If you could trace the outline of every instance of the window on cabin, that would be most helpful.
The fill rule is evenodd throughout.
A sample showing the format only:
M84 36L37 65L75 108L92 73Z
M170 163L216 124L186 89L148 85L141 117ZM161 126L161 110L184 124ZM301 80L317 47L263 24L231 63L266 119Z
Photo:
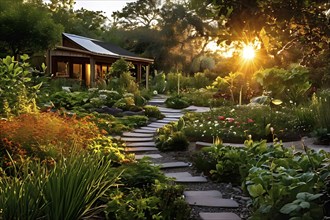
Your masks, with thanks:
M56 77L69 77L69 66L68 62L57 62L57 68Z
M73 78L77 79L82 80L82 64L73 64Z

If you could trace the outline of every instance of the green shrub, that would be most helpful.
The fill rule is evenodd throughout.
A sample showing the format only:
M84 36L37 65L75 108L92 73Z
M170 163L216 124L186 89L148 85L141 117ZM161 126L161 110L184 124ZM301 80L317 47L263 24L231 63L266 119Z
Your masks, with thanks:
M127 62L124 58L121 58L112 64L111 69L107 76L107 78L114 77L118 77L118 78L123 74L127 72L129 72L130 69L134 68L134 66L131 62Z
M188 146L189 146L189 142L187 138L184 134L184 133L180 131L172 133L168 138L166 135L160 135L157 137L156 146L159 150L164 152L167 151L182 151L187 150Z
M138 84L135 82L135 78L132 76L130 72L124 72L126 73L121 74L118 81L119 87L119 91L124 91L129 93L136 94L139 92Z
M135 104L138 106L144 106L147 102L145 98L141 95L139 94L135 94L134 97Z
M153 91L149 89L143 88L144 89L140 90L140 93L142 97L144 97L145 100L150 100L153 96Z
M184 97L180 95L174 95L176 96L169 97L165 102L165 103L168 108L180 109L188 107L190 104L188 100Z
M135 115L131 116L125 116L121 118L118 118L118 121L124 125L130 128L135 128L145 126L148 124L148 117L140 115Z
M117 118L114 116L108 114L104 114L93 112L93 113L89 115L90 120L94 122L99 129L100 133L101 133L104 135L122 134L123 131L127 131L131 129L130 128L119 121L119 118Z
M87 104L91 104L88 108L94 107L91 100L90 101L91 95L87 92L71 92L62 91L52 94L50 97L51 102L53 103L56 108L64 108L68 110L72 110L74 107L78 107L83 106ZM100 99L96 99L92 101L99 106L103 103Z
M306 68L297 64L292 64L289 68L285 69L277 68L271 68L262 70L255 73L255 77L258 83L266 90L271 92L271 97L282 100L287 103L290 103L298 105L302 103L306 100L307 96L307 92L310 88L311 84L309 81L309 70Z
M143 107L145 111L145 115L150 118L162 119L164 117L158 108L159 107L148 105L147 105Z
M59 78L53 78L55 79L50 79L48 83L49 87L49 92L58 92L63 90L62 87L71 87L70 91L76 91L81 90L79 91L86 89L82 83L83 82L75 79Z
M213 107L230 106L234 104L229 100L226 99L222 97L217 97L214 91L208 89L204 89L202 88L198 90L196 90L192 89L185 93L180 94L185 97L191 104L197 106Z
M115 107L119 108L125 111L131 110L130 109L131 107L135 105L134 98L132 97L125 97L120 99L112 106Z
M163 94L165 92L166 86L166 82L165 80L166 78L164 73L160 73L155 75L151 82L151 90L153 91L157 91L158 94Z
M205 175L210 176L213 180L217 181L226 182L230 182L236 185L240 185L246 176L250 167L247 167L246 163L247 158L247 154L245 149L237 148L238 147L225 146L221 144L215 144L210 147L205 147L195 154L193 158L194 162L193 163L199 171L203 172Z
M116 91L112 90L100 90L99 89L98 94L99 92L98 97L106 96L105 101L103 97L103 101L104 105L109 106L107 107L112 107L117 101L123 97L123 96Z
M120 169L124 170L123 174L121 176L120 183L129 188L134 187L142 188L145 187L150 187L157 180L159 180L163 182L165 181L165 177L163 173L164 172L161 172L159 167L151 165L151 162L147 160L140 160L135 163L131 163L123 165Z
M125 144L122 142L118 140L109 137L101 136L103 137L98 137L92 140L89 144L87 148L90 151L94 154L97 154L101 156L105 156L114 164L120 164L125 163L132 160L132 156L127 154L125 154L124 150Z
M26 113L36 112L37 110L36 102L37 94L42 84L34 85L32 82L32 68L30 68L30 64L26 62L29 58L27 55L21 55L21 62L15 61L14 57L7 56L6 58L0 59L0 95L1 99L0 104L0 114L4 114L7 118L8 117L13 114L16 115Z
M126 193L119 190L114 191L111 195L106 209L106 215L107 219L125 220L132 219L146 220L147 219L168 219L166 220L175 219L180 220L187 219L190 214L190 209L188 204L184 200L182 196L183 194L183 186L171 185L157 181L156 181L150 189L139 189L135 188Z
M197 172L201 172L206 176L211 176L210 171L214 169L216 167L217 161L217 156L211 153L212 151L203 148L199 151L197 151L193 153L192 159L194 168L196 168Z
M188 139L182 131L184 129L185 123L183 119L182 118L177 122L172 122L166 125L159 129L158 130L156 141L156 147L161 151L183 151L188 149L189 143Z
M166 86L166 91L171 92L178 92L178 85L180 91L192 87L193 79L190 77L183 76L181 73L168 73L166 76L167 81Z
M192 87L196 89L206 88L207 85L208 87L211 83L210 79L206 77L206 74L204 73L199 72L194 74Z

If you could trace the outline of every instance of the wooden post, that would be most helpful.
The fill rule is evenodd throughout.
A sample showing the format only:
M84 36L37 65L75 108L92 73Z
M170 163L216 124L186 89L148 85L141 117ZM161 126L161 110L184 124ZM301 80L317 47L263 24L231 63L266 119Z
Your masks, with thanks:
M150 65L147 65L146 68L146 88L148 91L149 87L149 77Z
M90 85L88 86L93 87L95 86L95 60L92 56L90 59Z
M141 82L142 74L142 65L141 64L137 64L137 79L136 79L138 84L139 83Z

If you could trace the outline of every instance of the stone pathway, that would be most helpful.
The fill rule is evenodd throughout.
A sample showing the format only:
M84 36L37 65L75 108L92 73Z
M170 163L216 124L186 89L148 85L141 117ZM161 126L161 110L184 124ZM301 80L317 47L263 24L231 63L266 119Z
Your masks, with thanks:
M158 106L160 111L165 115L164 119L156 121L146 126L136 129L131 132L124 132L120 139L126 142L127 147L125 151L135 153L135 158L139 160L145 157L149 158L152 161L161 159L165 153L160 153L156 147L155 149L154 134L156 133L157 129L162 127L168 123L179 120L179 118L183 116L183 111L180 110L163 107L166 97L160 96L149 101L148 104ZM203 210L203 206L206 211L200 212L199 215L199 219L206 220L240 220L241 218L235 213L226 211L224 212L207 212L208 208L217 207L215 208L235 209L239 207L238 203L232 199L227 199L223 198L221 192L216 190L202 190L198 191L186 190L184 194L186 202L193 207L199 207L199 210ZM172 178L178 184L204 184L208 182L207 178L199 175L194 175L190 173L192 171L191 164L183 161L171 160L167 161L163 161L160 163L154 162L154 166L159 166L167 177ZM192 106L194 107L187 108L186 111L199 111L201 112L209 110L208 108L203 108Z

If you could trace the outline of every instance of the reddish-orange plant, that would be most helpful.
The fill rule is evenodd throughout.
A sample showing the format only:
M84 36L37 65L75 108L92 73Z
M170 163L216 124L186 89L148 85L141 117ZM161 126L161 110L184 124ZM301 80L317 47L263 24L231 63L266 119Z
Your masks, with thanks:
M78 119L75 117L61 116L56 113L39 113L37 114L23 114L13 118L9 121L0 121L0 138L6 138L9 140L19 144L30 154L34 155L39 154L45 154L58 155L59 153L63 154L67 154L73 151L73 150L78 151L85 149L91 139L97 137L99 133L97 126L93 123L84 118Z

